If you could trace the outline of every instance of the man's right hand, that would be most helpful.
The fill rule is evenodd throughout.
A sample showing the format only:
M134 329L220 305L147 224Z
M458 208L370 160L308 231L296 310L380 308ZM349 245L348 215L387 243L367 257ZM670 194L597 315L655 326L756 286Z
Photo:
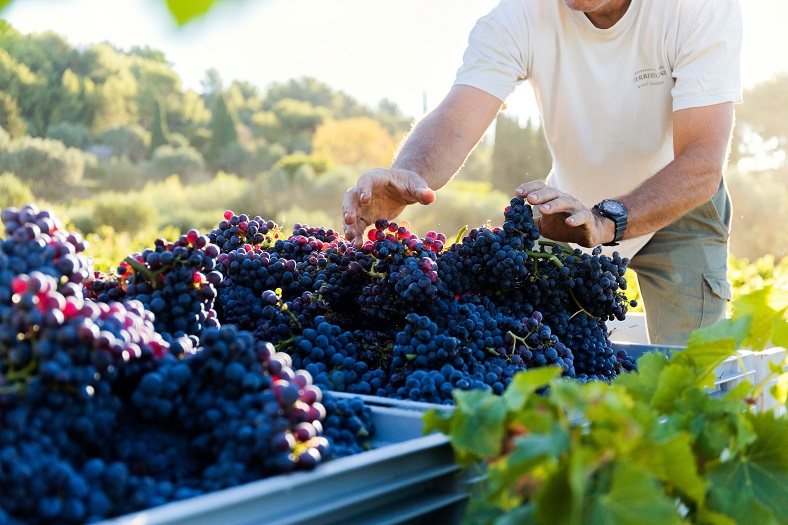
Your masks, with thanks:
M418 174L410 170L377 168L369 171L360 177L356 185L348 189L343 200L344 232L347 239L354 242L356 248L363 246L365 230L374 223L378 218L393 220L402 212L407 205L418 203L426 205L435 201L435 193Z

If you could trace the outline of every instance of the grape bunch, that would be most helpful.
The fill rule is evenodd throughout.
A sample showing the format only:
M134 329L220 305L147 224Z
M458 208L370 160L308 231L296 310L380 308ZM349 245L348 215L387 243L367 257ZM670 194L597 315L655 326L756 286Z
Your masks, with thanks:
M219 248L196 230L190 230L174 242L159 238L154 243L154 247L131 255L119 264L117 275L95 274L93 280L85 286L84 295L100 302L116 300L137 300L155 315L154 322L157 332L170 341L191 337L198 338L204 327L219 327L218 317L214 308L217 286L222 282L222 274L216 270Z

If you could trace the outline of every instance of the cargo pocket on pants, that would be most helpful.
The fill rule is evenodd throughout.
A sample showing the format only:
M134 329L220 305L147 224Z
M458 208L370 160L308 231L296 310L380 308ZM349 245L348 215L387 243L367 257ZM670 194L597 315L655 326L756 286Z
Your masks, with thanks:
M703 310L701 324L702 327L711 325L724 317L728 302L732 300L732 291L730 282L728 281L726 272L722 271L716 272L704 272L703 277L704 281L703 286Z

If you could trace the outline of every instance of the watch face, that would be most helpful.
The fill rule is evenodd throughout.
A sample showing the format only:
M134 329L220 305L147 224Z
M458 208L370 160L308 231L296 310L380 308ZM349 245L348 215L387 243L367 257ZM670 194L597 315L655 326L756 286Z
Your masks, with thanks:
M626 212L622 204L616 201L606 201L601 203L600 207L607 213L618 215L622 215Z

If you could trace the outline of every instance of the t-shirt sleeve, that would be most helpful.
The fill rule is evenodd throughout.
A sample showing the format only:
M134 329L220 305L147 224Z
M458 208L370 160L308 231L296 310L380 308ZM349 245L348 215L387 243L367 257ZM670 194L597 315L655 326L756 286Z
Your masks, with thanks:
M458 70L454 84L468 85L482 90L503 101L527 78L528 34L524 7L521 0L503 0L489 14L479 19L470 34L468 45L463 56L463 64Z
M724 0L720 2L704 2L706 8L687 27L680 29L676 58L673 67L674 86L672 90L674 111L695 107L702 107L727 102L742 102L740 62L742 35L742 22L740 6L738 0Z

